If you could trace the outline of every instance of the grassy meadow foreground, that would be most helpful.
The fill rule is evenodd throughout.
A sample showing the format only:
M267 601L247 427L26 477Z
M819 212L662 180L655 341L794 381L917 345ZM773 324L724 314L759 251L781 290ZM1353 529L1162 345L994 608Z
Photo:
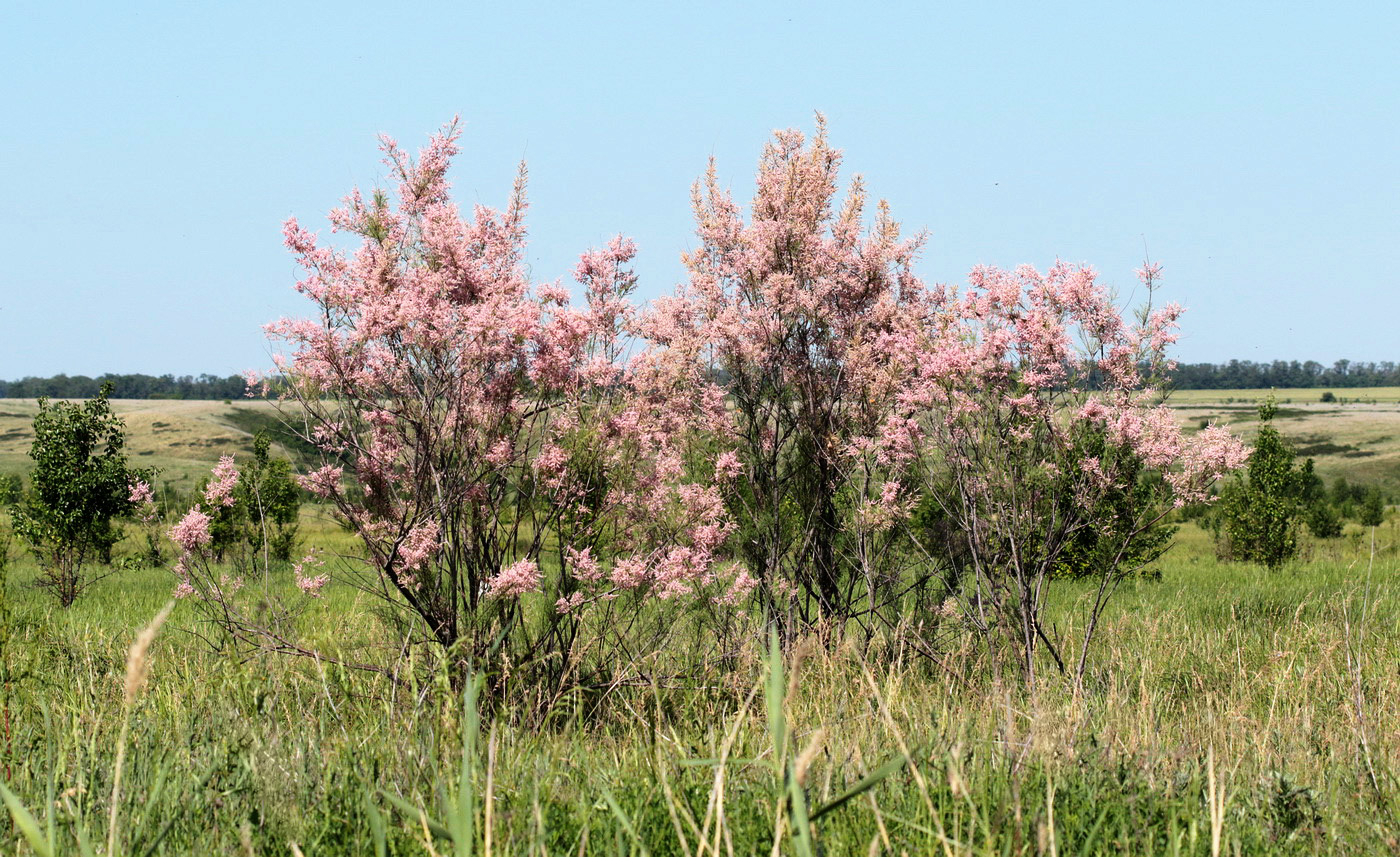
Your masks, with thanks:
M1159 565L1160 580L1129 580L1110 604L1082 693L1054 676L1027 692L1014 676L995 679L964 632L942 629L938 663L889 639L799 640L780 667L770 659L757 623L723 663L690 667L693 677L673 679L686 655L687 617L675 616L679 645L622 657L609 681L588 684L550 707L520 704L474 716L444 670L419 651L395 680L306 659L229 653L188 602L179 602L151 645L149 684L127 705L128 645L169 599L174 579L165 570L127 570L105 580L67 611L30 585L37 569L14 547L6 600L10 614L0 774L35 822L37 847L3 815L5 853L101 854L112 830L122 854L704 854L1400 854L1400 591L1400 534L1393 515L1384 526L1306 545L1305 558L1277 572L1217 562L1209 535L1187 523ZM1276 424L1297 446L1312 437L1320 474L1400 486L1400 409L1382 404L1316 406L1284 405ZM242 450L256 403L122 403L134 463L160 465L171 479L189 480L220 452ZM298 635L349 661L401 646L358 591L333 582L299 619ZM1251 405L1192 397L1178 404L1184 422L1226 421L1248 436ZM22 470L25 402L0 402L0 470ZM319 507L305 507L301 532L306 542L348 552L350 539ZM1071 641L1088 584L1066 584L1053 596L1057 635ZM774 757L792 758L811 823L794 830ZM111 800L117 768L123 770L117 806Z

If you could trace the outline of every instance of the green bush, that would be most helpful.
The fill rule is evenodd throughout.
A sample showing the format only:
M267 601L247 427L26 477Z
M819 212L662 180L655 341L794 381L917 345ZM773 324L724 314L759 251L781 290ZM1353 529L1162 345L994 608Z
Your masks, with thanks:
M1219 553L1224 559L1259 563L1275 570L1297 555L1299 549L1298 534L1305 507L1304 495L1314 488L1310 466L1296 466L1294 450L1271 423L1278 409L1271 398L1259 407L1260 425L1244 476L1238 476L1222 493L1219 529L1216 534Z
M110 383L93 399L82 403L39 401L40 409L33 422L34 439L29 455L35 460L30 489L13 509L14 530L27 545L40 565L39 584L52 590L63 607L69 606L95 579L85 573L92 559L109 563L113 546L122 536L113 521L131 511L131 484L137 480L150 481L152 471L128 469L124 449L124 423L110 411Z
M1381 525L1384 521L1385 507L1384 496L1378 488L1371 488L1366 491L1359 510L1358 521L1363 527L1372 527Z

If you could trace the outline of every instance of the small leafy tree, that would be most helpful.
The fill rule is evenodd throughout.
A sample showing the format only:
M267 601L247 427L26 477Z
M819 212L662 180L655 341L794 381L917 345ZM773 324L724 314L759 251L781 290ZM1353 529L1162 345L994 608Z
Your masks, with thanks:
M1315 538L1332 539L1340 537L1343 532L1343 520L1334 505L1324 499L1306 506L1305 519L1309 530Z
M1343 521L1336 507L1331 501L1324 482L1316 473L1313 459L1309 458L1303 463L1300 476L1300 498L1304 508L1304 519L1310 532L1315 538L1329 539L1341 536L1343 529Z
M1259 406L1260 424L1245 473L1223 492L1220 514L1222 526L1218 537L1218 550L1225 558L1236 561L1256 562L1275 570L1297 555L1299 529L1304 513L1304 494L1308 484L1305 470L1296 464L1294 450L1271 423L1277 412L1276 402L1271 398Z
M287 459L270 455L271 439L265 432L259 432L254 439L253 460L245 467L237 491L247 509L248 519L247 539L252 552L265 552L270 559L285 562L291 559L295 548L299 526L300 492L293 475L291 462Z
M88 573L88 564L109 554L122 533L112 522L132 510L132 483L150 480L151 471L128 469L124 448L124 423L112 412L108 398L111 387L107 383L96 398L82 403L39 401L40 409L34 420L34 439L29 455L35 462L29 491L13 511L14 529L30 548L40 566L39 584L52 590L62 606L69 607L84 590L106 574L94 577Z
M1341 517L1345 519L1353 519L1357 517L1360 504L1365 500L1365 486L1350 483L1345 476L1339 476L1334 480L1331 492L1331 499Z
M1366 492L1359 511L1358 522L1364 527L1372 527L1379 526L1384 522L1385 508L1385 498L1379 488L1371 487Z

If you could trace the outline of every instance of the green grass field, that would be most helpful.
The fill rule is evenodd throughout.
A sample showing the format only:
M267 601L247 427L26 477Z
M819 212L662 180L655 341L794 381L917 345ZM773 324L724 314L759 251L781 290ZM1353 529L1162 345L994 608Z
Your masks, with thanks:
M757 628L728 662L677 680L640 667L612 686L584 688L561 701L542 724L517 707L469 717L461 693L427 651L416 651L401 683L311 660L230 652L187 601L178 603L150 649L150 682L129 708L124 702L128 645L169 599L174 578L162 570L126 571L108 578L67 611L32 586L33 562L13 551L6 600L11 612L0 774L33 821L37 846L0 821L1 853L101 853L114 829L120 854L373 854L770 855L1386 854L1400 852L1400 594L1400 534L1394 513L1381 528L1306 546L1304 558L1278 572L1217 562L1209 535L1187 524L1160 565L1161 579L1124 582L1105 619L1083 692L1056 678L1030 690L994 678L965 633L949 636L942 664L884 642L798 640L775 683ZM125 408L135 449L191 477L219 452L246 440L218 403L162 403L160 408ZM366 595L336 582L298 620L297 634L336 655L379 653L396 645ZM792 836L773 760L794 758L813 842ZM1068 583L1054 593L1055 631L1072 641L1087 589ZM349 539L322 510L307 508L301 525L306 541L348 551ZM158 447L175 426L230 442ZM122 783L113 815L113 780L123 746ZM773 723L779 711L790 739L775 745ZM842 803L873 772L880 780Z

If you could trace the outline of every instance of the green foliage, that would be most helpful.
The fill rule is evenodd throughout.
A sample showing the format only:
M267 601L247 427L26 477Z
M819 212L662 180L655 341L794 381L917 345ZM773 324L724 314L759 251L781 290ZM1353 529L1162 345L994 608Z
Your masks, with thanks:
M245 553L255 565L264 557L274 561L289 561L295 549L301 500L299 489L293 477L291 461L270 456L271 436L261 429L255 436L253 458L241 464L239 480L233 492L234 505L209 508L211 545L219 562L232 553ZM200 485L197 493L202 495L208 481Z
M38 401L40 409L33 422L34 439L29 455L35 462L30 489L13 511L15 532L26 542L43 570L39 583L52 589L62 606L69 606L93 580L85 576L85 567L92 559L110 561L112 546L122 537L113 520L130 512L130 487L133 480L150 480L152 472L128 469L124 449L124 424L111 410L108 398L110 388L105 386L97 397L82 403Z
M23 478L16 474L0 474L0 506L7 507L19 502L23 496Z
M1045 491L1056 499L1056 514L1066 519L1082 518L1093 523L1071 531L1061 545L1044 544L1039 550L1058 551L1052 576L1059 580L1101 578L1106 572L1120 579L1138 574L1155 577L1149 566L1167 550L1177 527L1162 521L1144 528L1143 511L1153 508L1160 491L1156 488L1161 476L1144 472L1142 461L1128 450L1111 447L1102 429L1084 429L1065 458L1069 465L1053 476L1041 475L1049 481ZM933 501L932 492L925 494L911 512L911 534L929 555L935 556L952 569L966 569L970 560L966 539L948 513ZM1076 464L1090 458L1103 461L1113 456L1123 463L1124 480L1104 492L1087 513L1079 507L1074 485L1085 477Z
M1383 494L1376 488L1372 488L1366 491L1359 510L1358 521L1363 527L1372 527L1381 525L1384 521L1385 503Z
M1329 496L1331 502L1340 518L1354 520L1364 526L1376 526L1383 523L1386 505L1385 493L1378 487L1351 483L1343 476L1339 476L1333 483Z
M1365 499L1365 486L1350 483L1345 476L1338 476L1334 482L1331 491L1331 499L1341 516L1348 519L1356 517L1359 504Z
M1222 494L1220 517L1222 523L1218 544L1222 557L1236 561L1257 562L1275 570L1297 555L1299 530L1303 516L1305 492L1315 491L1315 483L1307 477L1311 470L1295 465L1295 452L1271 422L1278 409L1271 398L1259 407L1260 425L1244 476L1238 477Z
M279 414L273 411L239 406L221 414L219 418L254 436L265 435L293 456L300 465L309 467L319 460L321 452L315 445L301 436L295 428L287 424Z
M1100 578L1107 572L1122 577L1143 572L1168 549L1177 527L1161 523L1134 533L1141 523L1142 510L1152 508L1161 492L1155 485L1161 479L1160 475L1145 473L1140 458L1127 451L1111 449L1102 429L1083 433L1069 459L1076 463L1089 459L1104 460L1109 456L1117 456L1125 462L1125 480L1115 484L1100 497L1088 519L1096 523L1072 533L1063 549L1054 573L1055 578ZM1064 477L1065 487L1059 494L1062 506L1075 502L1071 486L1082 474L1067 472Z
M1320 403L1335 403L1338 399L1332 391L1324 391L1320 397Z
M1309 458L1303 464L1299 479L1299 495L1304 509L1303 516L1309 530L1315 538L1328 539L1341 537L1343 529L1343 519L1331 500L1323 480L1316 474L1313 459Z
M1343 521L1335 506L1324 499L1307 507L1305 517L1308 528L1314 537L1322 539L1330 539L1339 538L1343 532Z
M1124 581L1104 630L1107 664L1077 689L1067 682L1044 682L1033 693L994 682L982 657L952 640L938 650L942 665L918 657L884 661L876 646L825 651L810 638L778 658L756 628L730 670L691 684L669 676L697 668L696 651L684 645L651 655L661 676L616 683L540 728L513 703L463 705L474 684L454 685L448 665L417 647L418 668L393 677L297 658L231 656L189 633L164 633L154 644L148 692L134 710L118 808L119 854L404 855L512 854L665 855L767 854L1146 855L1211 855L1211 781L1224 801L1219 854L1230 855L1388 854L1400 800L1392 753L1374 753L1379 790L1370 783L1353 705L1337 694L1338 678L1348 681L1345 639L1361 612L1352 554L1301 565L1288 577L1214 563L1206 537L1184 525L1158 584ZM26 555L12 575L17 669L11 712L13 749L0 740L12 799L0 808L0 853L82 856L82 839L104 854L121 717L126 645L171 590L168 572L136 571L65 612L53 611L26 585L33 565ZM1362 685L1368 714L1394 722L1400 592L1379 576L1369 604ZM312 602L299 621L304 633L341 638L346 652L394 642L373 624L342 621L359 593L343 586ZM1066 580L1052 620L1064 634L1080 627L1063 608L1092 587ZM177 605L171 626L201 629L187 600ZM334 537L328 522L307 520L302 534L314 541ZM1005 739L1011 717L1024 724L1013 743Z
M11 646L13 615L9 593L9 582L11 561L12 533L8 527L0 523L0 708L7 716L10 708L11 664ZM3 760L7 766L9 761L9 748L5 746Z

